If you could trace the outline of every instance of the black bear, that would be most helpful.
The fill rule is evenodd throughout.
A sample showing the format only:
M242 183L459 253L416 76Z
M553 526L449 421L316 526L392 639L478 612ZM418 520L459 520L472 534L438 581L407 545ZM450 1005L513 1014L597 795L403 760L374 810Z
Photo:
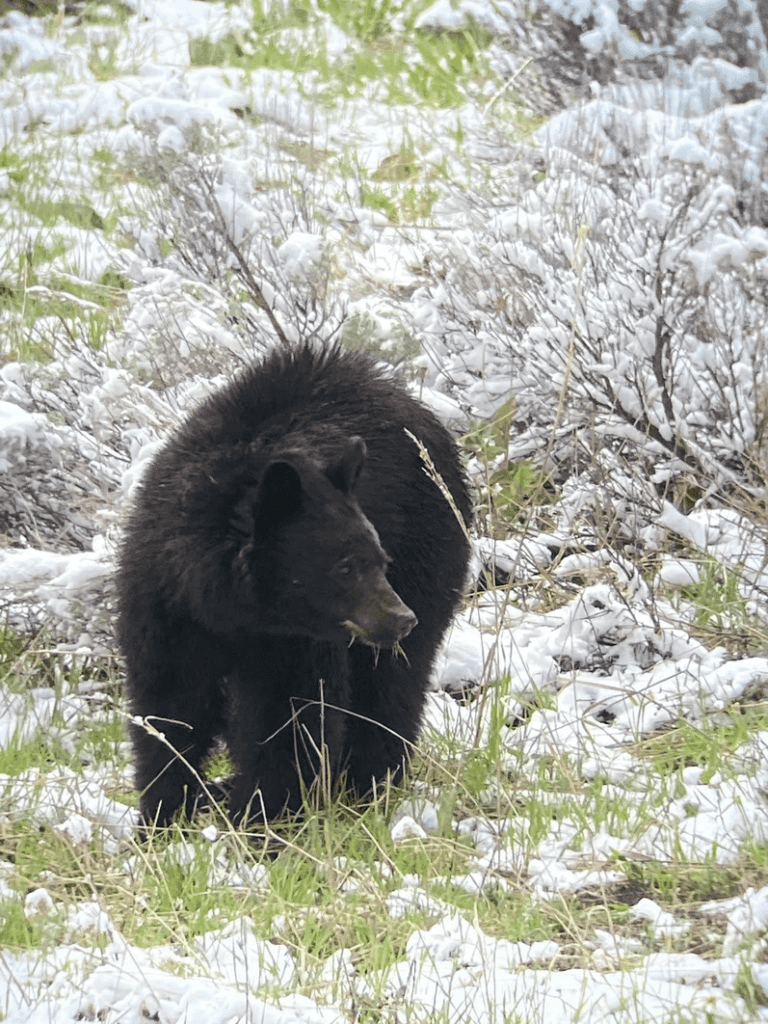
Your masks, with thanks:
M228 794L232 820L273 818L302 804L302 788L317 776L323 756L333 779L357 797L370 794L384 777L400 778L418 732L433 658L463 591L469 555L469 544L446 497L428 473L410 431L426 448L467 525L472 509L455 444L437 418L365 355L302 344L276 349L199 406L155 457L145 477L127 528L118 574L118 638L126 663L130 713L147 718L165 736L165 743L135 721L130 726L142 821L167 825L182 804L190 814L200 793L194 777L217 737L225 740L236 769Z

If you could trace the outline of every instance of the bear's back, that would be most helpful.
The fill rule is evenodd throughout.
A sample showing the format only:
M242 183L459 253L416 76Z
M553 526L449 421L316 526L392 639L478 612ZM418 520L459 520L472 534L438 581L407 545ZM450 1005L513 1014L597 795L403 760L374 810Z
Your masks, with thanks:
M408 394L400 382L382 373L367 355L342 351L338 346L323 348L305 345L274 349L263 361L246 369L199 407L182 427L179 436L185 446L196 450L250 444L261 439L274 443L287 434L305 431L316 425L317 441L328 435L326 431L340 428L347 437L353 422L379 422L410 419L420 407Z

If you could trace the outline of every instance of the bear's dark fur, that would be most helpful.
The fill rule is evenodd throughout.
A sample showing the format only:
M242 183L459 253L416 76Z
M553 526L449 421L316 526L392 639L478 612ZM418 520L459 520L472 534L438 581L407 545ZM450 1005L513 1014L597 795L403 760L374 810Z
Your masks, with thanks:
M455 444L436 418L363 355L301 345L275 351L199 406L157 455L147 473L128 526L118 576L118 638L125 657L130 711L151 721L181 758L139 724L130 724L143 821L167 824L182 805L191 813L199 790L189 766L197 771L216 737L224 737L236 769L228 799L233 818L274 816L300 806L302 785L316 777L323 748L334 780L345 779L349 791L362 797L387 775L399 778L419 729L433 658L462 593L468 561L468 544L448 501L427 474L409 430L424 443L467 524L472 511Z

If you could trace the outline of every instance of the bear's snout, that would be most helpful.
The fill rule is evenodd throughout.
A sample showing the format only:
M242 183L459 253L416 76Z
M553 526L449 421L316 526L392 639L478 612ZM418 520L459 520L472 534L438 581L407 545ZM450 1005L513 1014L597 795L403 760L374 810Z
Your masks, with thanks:
M418 620L416 615L404 605L404 611L371 621L367 620L344 623L355 638L370 646L385 648L391 648L410 633L417 624Z
M354 638L374 647L391 648L410 633L419 621L417 617L382 576L381 587L373 591L353 619L348 620L344 624Z
M418 623L417 617L413 611L401 602L402 610L398 610L392 618L391 626L392 628L392 640L387 643L381 642L377 645L390 647L408 635Z

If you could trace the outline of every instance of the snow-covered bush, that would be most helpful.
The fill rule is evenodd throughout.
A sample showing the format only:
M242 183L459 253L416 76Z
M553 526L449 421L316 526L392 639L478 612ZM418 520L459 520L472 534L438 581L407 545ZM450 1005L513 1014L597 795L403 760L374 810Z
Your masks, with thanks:
M516 412L509 451L511 458L534 456L561 479L586 471L619 501L629 499L628 479L645 495L646 515L661 509L661 500L691 495L762 495L766 482L763 447L768 389L766 282L768 275L768 230L754 217L764 209L766 194L760 171L765 150L764 101L743 106L728 119L706 114L684 122L651 109L626 117L630 91L618 90L553 120L540 132L546 171L528 189L489 189L455 200L454 214L467 226L436 249L430 295L439 331L427 336L431 381L438 390L448 390L481 416L511 400ZM629 162L622 154L632 150L638 155Z
M303 188L301 181L282 180L278 169L268 189L260 190L247 161L221 156L221 137L215 130L196 124L178 135L177 148L169 146L163 132L143 127L126 153L126 166L141 180L140 201L145 212L144 225L128 225L151 251L156 261L214 289L224 307L219 311L240 345L230 343L229 348L253 354L271 342L310 337L332 338L343 318L341 298L333 290L334 265L332 252L335 232L322 231L323 220L316 211L311 187ZM204 348L199 355L204 361L208 353Z

